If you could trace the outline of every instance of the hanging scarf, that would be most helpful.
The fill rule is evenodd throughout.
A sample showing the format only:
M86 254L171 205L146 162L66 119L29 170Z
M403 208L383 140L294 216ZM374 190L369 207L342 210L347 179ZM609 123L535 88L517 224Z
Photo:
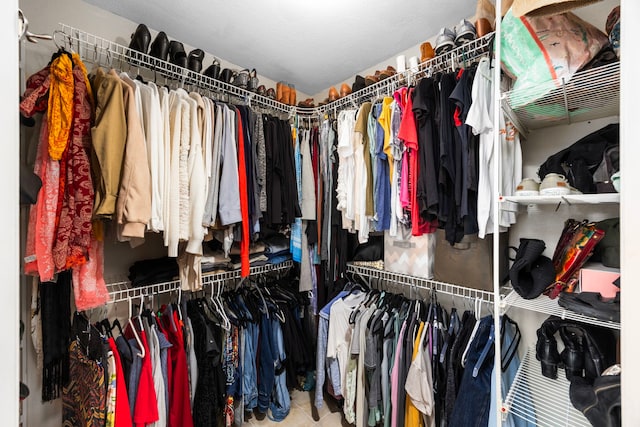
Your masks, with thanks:
M68 54L62 53L50 63L50 75L51 79L49 92L48 109L48 124L49 128L48 151L52 160L60 160L69 140L69 136L73 117L73 104L74 82L72 71L72 61Z
M41 282L39 287L41 310L41 316L43 351L43 378L42 401L50 401L60 397L62 387L69 381L69 357L70 305L71 276L70 272L66 271L59 274L57 282Z

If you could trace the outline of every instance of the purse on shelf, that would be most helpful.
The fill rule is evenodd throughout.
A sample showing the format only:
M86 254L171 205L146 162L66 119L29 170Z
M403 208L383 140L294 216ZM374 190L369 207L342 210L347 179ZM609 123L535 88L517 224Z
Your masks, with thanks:
M248 86L248 90L253 91L251 92L256 92L259 85L259 80L257 76L257 72L255 68L254 67L249 74Z
M548 286L544 293L554 300L561 292L573 292L578 281L575 275L592 254L595 246L601 241L604 236L604 231L598 228L595 223L586 220L578 221L569 218L565 223L565 225L553 255L553 263L556 274L555 282Z
M246 89L248 84L249 78L249 71L248 69L244 69L240 71L239 71L234 77L232 84L235 86L245 89Z
M234 73L231 69L225 68L220 72L219 79L220 80L226 83L231 83L231 81L233 77L233 73Z

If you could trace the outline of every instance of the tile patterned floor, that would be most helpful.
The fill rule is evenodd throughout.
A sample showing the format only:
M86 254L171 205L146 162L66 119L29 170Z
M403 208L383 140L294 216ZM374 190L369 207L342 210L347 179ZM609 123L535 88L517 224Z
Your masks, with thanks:
M262 420L258 420L254 413L241 427L258 426L299 427L309 427L314 426L325 427L350 426L344 419L341 409L332 398L326 398L323 407L319 410L316 409L314 403L314 393L297 390L291 391L291 409L289 415L281 422L275 422L266 417Z

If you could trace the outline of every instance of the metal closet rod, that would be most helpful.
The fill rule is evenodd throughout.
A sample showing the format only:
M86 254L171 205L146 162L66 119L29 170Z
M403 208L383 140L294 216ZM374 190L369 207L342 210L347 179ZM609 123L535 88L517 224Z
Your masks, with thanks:
M486 303L493 303L494 297L493 292L485 291L467 287L409 275L375 268L356 265L349 263L347 266L347 272L364 278L380 280L409 287L415 289L422 289L436 292L438 294L443 294L473 300L480 300Z
M109 294L109 300L106 304L114 304L120 302L168 293L177 292L181 292L181 285L179 280L165 282L144 286L131 288L129 282L120 282L108 284ZM203 274L202 281L202 286L207 286L222 285L229 281L241 279L240 269L221 273ZM280 272L291 269L294 263L290 260L282 263L273 265L269 264L263 266L251 267L249 275L252 276L274 272ZM193 293L202 292L200 291L194 291Z
M378 96L389 95L402 85L409 84L434 73L456 68L459 64L474 60L488 53L492 44L494 33L487 34L455 49L419 64L417 68L406 70L335 101L317 107L309 108L290 106L241 88L203 75L137 51L62 23L60 29L54 32L54 40L59 47L61 42L79 53L84 60L100 61L104 57L110 67L115 59L123 65L126 63L133 67L142 67L178 81L185 85L193 85L199 88L216 92L224 96L240 98L249 104L289 114L290 117L295 115L313 117L340 110L350 106L357 107L359 103ZM62 36L63 40L56 40L56 35Z

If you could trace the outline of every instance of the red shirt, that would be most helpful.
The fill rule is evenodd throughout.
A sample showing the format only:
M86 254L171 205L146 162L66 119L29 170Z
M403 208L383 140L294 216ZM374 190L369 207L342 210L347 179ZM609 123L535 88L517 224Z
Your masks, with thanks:
M249 212L248 208L247 183L244 146L244 136L241 115L237 113L238 139L238 163L239 189L242 221L241 224L241 232L242 232L240 245L241 273L241 277L247 277L250 271L249 250L250 241L249 232Z
M115 416L114 425L118 427L132 427L132 421L129 403L120 355L117 349L114 338L110 337L108 341L111 350L114 356L116 367L116 393Z
M181 324L176 312L173 312L173 320L178 328L174 329L171 324L171 319L166 315L161 317L167 338L172 345L170 349L170 359L168 365L171 365L171 376L169 384L170 390L169 415L167 422L168 427L193 427L193 421L191 411L189 381L187 364L187 360L182 337Z

